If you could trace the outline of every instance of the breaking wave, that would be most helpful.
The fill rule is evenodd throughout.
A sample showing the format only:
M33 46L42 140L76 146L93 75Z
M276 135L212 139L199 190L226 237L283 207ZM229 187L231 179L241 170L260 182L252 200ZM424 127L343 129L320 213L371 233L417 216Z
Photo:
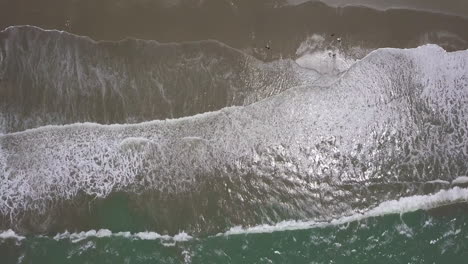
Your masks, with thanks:
M342 225L347 223L361 221L365 219L394 214L403 214L421 210L427 211L433 209L459 203L468 202L468 189L455 187L448 190L442 190L436 193L429 195L417 195L408 197L404 197L397 200L386 201L371 209L363 213L359 213L326 222L306 221L286 221L278 223L274 225L262 225L246 228L238 226L230 229L224 233L217 234L217 236L227 236L245 234L270 233L275 232L321 228ZM92 230L75 233L66 232L57 234L51 238L57 241L64 240L69 240L73 243L81 242L86 239L95 238L121 237L130 239L151 240L159 240L173 242L185 242L194 238L183 231L173 236L163 235L149 231L133 233L129 232L113 232L107 229L101 229L99 230ZM20 241L27 237L18 235L11 229L0 233L0 239L14 239Z
M382 216L390 214L403 214L420 210L427 210L458 203L468 202L468 189L463 189L456 187L449 190L443 190L431 195L419 195L401 198L397 200L386 201L371 209L365 212L343 217L338 219L334 219L328 222L304 221L286 221L278 223L274 225L263 225L245 228L243 227L234 227L224 233L218 235L235 235L253 233L269 233L283 231L308 229L325 227L332 225L339 225L362 220L368 218Z

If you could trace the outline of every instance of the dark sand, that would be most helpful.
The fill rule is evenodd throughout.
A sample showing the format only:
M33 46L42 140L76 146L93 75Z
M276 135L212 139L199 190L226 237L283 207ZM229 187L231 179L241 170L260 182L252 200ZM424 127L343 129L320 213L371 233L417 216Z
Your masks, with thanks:
M459 16L467 18L468 16L468 4L466 0L316 0L314 1L319 1L335 7L341 7L350 5L355 6L364 6L380 10L397 9L406 9L422 11ZM285 0L289 5L298 4L314 0Z
M422 1L393 1L391 6L387 1L376 1L382 5L367 4L380 9L404 7L406 3L410 9L392 9L384 11L361 6L331 7L322 3L308 2L297 5L284 5L289 1L253 1L249 0L231 1L207 0L200 3L196 1L184 1L178 4L170 1L137 1L85 0L76 1L68 0L9 0L0 2L0 29L13 25L27 24L49 29L59 29L101 40L118 40L128 37L144 39L152 39L162 42L174 42L198 40L215 39L236 48L249 51L261 59L268 60L280 57L294 57L299 44L315 33L325 37L326 41L331 42L340 36L343 40L342 47L360 47L366 49L373 49L383 47L409 48L428 43L435 43L448 50L468 49L468 19L457 16L446 15L441 13L454 13L453 10L468 14L467 5L458 0L446 1L428 1L424 8ZM437 4L444 3L440 13L417 11L417 9L435 9ZM355 0L348 3L363 4L374 2L369 0ZM331 4L340 5L339 0L332 0Z

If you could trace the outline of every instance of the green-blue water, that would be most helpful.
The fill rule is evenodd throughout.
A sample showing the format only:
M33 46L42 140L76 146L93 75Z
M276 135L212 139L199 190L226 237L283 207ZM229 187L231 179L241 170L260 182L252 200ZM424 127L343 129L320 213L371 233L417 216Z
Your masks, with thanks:
M58 240L48 237L33 236L19 241L12 239L5 239L0 242L0 255L3 256L1 263L170 263L378 263L468 263L468 214L463 207L458 207L429 212L419 211L400 215L393 214L361 220L344 224L313 228L304 230L282 231L267 233L249 233L234 235L223 235L203 237L195 237L188 241L178 242L161 239L149 240L114 236L98 238L93 236L74 243L70 238Z

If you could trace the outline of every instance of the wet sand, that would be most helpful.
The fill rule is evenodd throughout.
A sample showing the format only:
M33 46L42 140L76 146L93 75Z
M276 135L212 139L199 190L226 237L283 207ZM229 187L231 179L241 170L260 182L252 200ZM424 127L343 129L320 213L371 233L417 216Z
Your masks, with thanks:
M379 10L398 9L405 9L430 12L441 14L453 15L468 18L468 3L464 0L315 0L322 2L334 7L355 6L363 6ZM314 0L286 0L288 5L300 4Z
M316 34L324 37L326 43L333 43L338 36L343 40L340 44L343 48L360 47L367 50L383 47L409 48L428 43L438 44L447 50L468 49L468 19L460 17L430 12L417 11L415 7L410 10L398 9L378 10L360 6L332 7L316 2L308 2L297 5L285 5L285 1L227 1L209 0L198 3L191 1L180 4L170 4L166 1L122 1L118 3L106 0L95 1L88 0L74 1L48 0L39 2L30 0L10 1L0 3L0 29L13 25L27 24L49 29L65 30L75 34L89 36L97 40L119 40L128 37L156 40L162 42L173 42L215 39L234 47L248 52L264 60L276 59L280 57L294 57L297 49L306 38ZM458 1L449 1L450 10L462 5L459 11L463 13L466 6ZM381 5L380 9L403 6L398 1L395 6ZM356 1L349 3L364 4L371 1ZM427 6L433 8L436 2L431 0ZM409 3L421 3L421 1L409 1ZM332 0L332 5L339 2Z

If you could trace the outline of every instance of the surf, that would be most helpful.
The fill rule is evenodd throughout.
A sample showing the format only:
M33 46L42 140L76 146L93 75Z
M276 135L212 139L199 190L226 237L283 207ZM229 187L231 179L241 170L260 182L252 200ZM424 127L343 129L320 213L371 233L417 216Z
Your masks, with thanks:
M461 103L466 96L466 51L447 52L434 44L413 49L378 49L354 64L328 86L305 85L293 88L246 106L226 108L196 116L126 125L77 124L45 127L0 135L2 158L2 199L0 205L3 229L14 228L28 233L57 231L66 227L79 229L93 215L84 214L79 225L73 221L52 217L60 212L75 217L82 211L65 205L79 201L84 205L96 198L104 203L113 194L123 195L130 206L130 212L156 212L145 216L147 223L158 223L151 228L157 232L175 233L179 230L196 233L217 233L228 226L247 225L263 222L274 223L293 218L323 220L345 215L355 210L365 210L376 204L405 195L429 194L439 191L444 185L427 183L432 180L452 180L453 175L466 175L466 153L459 147L465 145L467 108ZM166 220L179 214L186 216L178 222ZM219 223L213 215L229 216ZM33 224L45 220L49 224L41 226ZM142 200L154 201L143 206ZM211 207L198 206L207 203ZM162 209L166 216L158 214Z

